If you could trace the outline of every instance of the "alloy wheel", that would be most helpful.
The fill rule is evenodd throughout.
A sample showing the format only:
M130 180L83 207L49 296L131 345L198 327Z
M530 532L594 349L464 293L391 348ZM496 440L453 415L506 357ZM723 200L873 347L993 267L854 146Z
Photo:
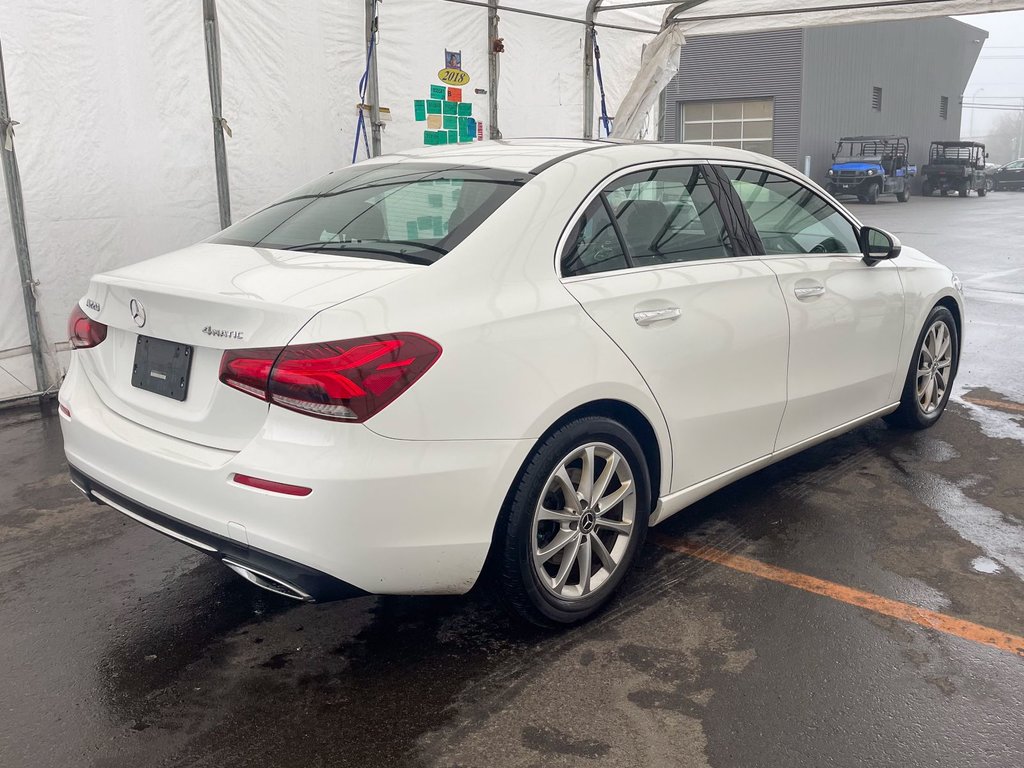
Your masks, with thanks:
M532 529L532 561L535 574L548 592L564 600L577 600L587 597L608 581L623 562L636 527L636 487L633 472L622 452L607 443L591 442L577 448L559 462L549 476L534 511Z
M937 320L931 326L925 336L919 353L916 384L917 400L922 412L927 415L938 409L942 403L949 383L953 357L952 338L947 324L941 320Z

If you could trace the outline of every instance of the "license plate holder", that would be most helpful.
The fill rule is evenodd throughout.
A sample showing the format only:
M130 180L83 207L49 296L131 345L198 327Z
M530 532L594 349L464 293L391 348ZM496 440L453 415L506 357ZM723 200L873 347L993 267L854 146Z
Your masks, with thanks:
M187 397L191 364L194 354L194 348L189 345L139 335L137 340L131 382L134 387L183 402Z

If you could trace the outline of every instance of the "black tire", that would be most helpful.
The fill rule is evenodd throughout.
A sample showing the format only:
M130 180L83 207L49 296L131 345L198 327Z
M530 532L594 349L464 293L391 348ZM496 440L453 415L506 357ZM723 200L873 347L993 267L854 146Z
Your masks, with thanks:
M985 197L987 194L987 188L983 186L983 187L977 189L977 195L980 197Z
M864 197L866 203L873 205L877 203L879 192L879 188L877 184L871 184L867 189Z
M884 418L892 426L918 430L926 429L937 423L947 405L958 368L960 349L956 323L950 311L945 306L936 306L931 311L917 339L910 365L906 377L898 409ZM932 412L926 413L917 396L917 376L923 357L922 348L927 334L936 322L945 323L951 342L951 363L945 388L940 400Z
M897 201L901 203L905 203L909 201L911 192L909 186L905 186L904 190L896 194Z
M969 187L965 181L958 189L958 193L960 197L968 197L969 193Z
M928 197L932 195L934 190L930 184L926 183L922 185L921 192L922 196Z
M514 613L531 624L549 628L576 624L591 617L606 605L633 564L646 536L652 506L649 474L641 445L625 426L609 418L586 416L567 423L540 441L515 482L503 514L504 527L499 526L496 543L500 548L496 566L496 575L503 598ZM618 451L632 475L635 488L635 508L632 532L618 564L602 584L587 595L570 599L560 598L542 584L533 561L536 538L534 531L534 513L553 473L574 450L592 442L604 443ZM568 570L578 569L579 563L573 563Z

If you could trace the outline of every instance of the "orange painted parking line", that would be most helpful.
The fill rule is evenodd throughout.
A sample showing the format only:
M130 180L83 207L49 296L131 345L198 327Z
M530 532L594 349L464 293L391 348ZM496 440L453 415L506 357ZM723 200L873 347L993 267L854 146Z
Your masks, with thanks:
M1007 633L974 623L818 578L765 563L708 546L663 535L655 535L656 542L662 547L745 573L863 608L879 614L925 627L1024 657L1024 637Z
M974 404L996 409L1009 411L1013 412L1024 413L1024 405L1018 403L1007 401L1001 401L970 397L969 396L962 398L967 402Z

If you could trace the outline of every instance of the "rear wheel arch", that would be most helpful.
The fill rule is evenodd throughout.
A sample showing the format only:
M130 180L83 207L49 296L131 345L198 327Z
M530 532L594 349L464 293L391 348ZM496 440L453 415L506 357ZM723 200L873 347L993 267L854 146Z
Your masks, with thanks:
M660 495L662 475L662 450L653 426L645 415L635 407L621 400L605 399L590 402L574 408L559 419L538 439L538 443L565 424L585 416L600 416L620 422L629 430L641 445L650 480L652 502L653 506Z
M661 494L663 452L655 430L649 419L637 408L622 400L602 399L588 402L575 407L556 420L536 439L534 447L523 461L506 491L501 508L497 516L485 565L484 571L493 570L495 555L500 552L499 542L503 541L508 519L509 506L526 468L532 459L538 447L551 435L567 424L584 417L604 417L621 423L636 439L641 446L650 484L650 513L654 509Z

